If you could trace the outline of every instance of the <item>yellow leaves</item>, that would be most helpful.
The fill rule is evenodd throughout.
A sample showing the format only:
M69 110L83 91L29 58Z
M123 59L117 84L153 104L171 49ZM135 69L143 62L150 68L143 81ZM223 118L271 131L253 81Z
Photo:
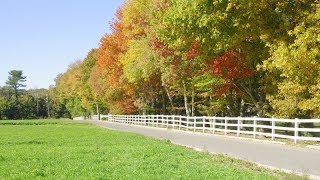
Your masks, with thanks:
M317 14L311 13L300 25L294 28L294 30L287 32L295 40L290 44L281 43L271 46L272 56L264 63L263 68L268 71L279 75L279 79L274 79L277 85L278 89L277 93L267 96L277 113L289 117L306 112L311 113L312 116L320 115L320 58L320 42L318 38L320 33L320 22L316 19Z
M148 40L146 39L142 39L140 40L134 40L129 43L129 47L127 52L122 56L121 55L120 62L122 63L124 71L124 75L128 80L129 82L134 83L141 81L146 80L153 74L154 74L157 68L156 65L156 57L155 52L153 52L150 48L148 44Z
M227 6L226 11L232 11L236 6L236 4L232 3L229 2Z
M123 15L122 22L124 26L129 28L125 28L125 34L130 37L143 36L147 34L151 16L152 18L150 9L152 9L155 3L151 0L127 0L123 7Z

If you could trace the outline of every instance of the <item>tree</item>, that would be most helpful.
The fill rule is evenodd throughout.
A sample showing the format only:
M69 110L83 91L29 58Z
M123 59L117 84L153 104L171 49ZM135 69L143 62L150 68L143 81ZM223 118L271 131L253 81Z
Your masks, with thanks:
M47 89L29 89L26 94L30 94L34 99L36 108L36 113L35 113L37 117L41 118L48 117L47 107L48 107L49 102L47 100L48 93L49 93Z
M0 120L4 118L3 115L6 108L7 102L5 98L1 96L0 97Z
M111 24L112 34L106 34L100 41L100 45L97 51L97 70L99 74L97 77L95 74L91 80L96 82L92 83L95 88L93 89L102 89L100 96L106 101L108 105L107 105L111 113L132 113L136 111L136 107L134 106L133 93L134 92L131 86L128 84L127 79L123 78L123 66L120 61L120 57L127 51L128 45L128 36L124 33L127 27L122 23L123 14L123 9L121 8L116 12L116 17Z
M24 87L26 87L27 86L22 83L26 81L26 76L23 76L23 72L20 70L13 70L9 72L9 76L7 81L6 82L7 85L11 87L14 91L15 97L18 102L18 97L19 93L18 95L19 88Z
M266 79L269 75L257 68L262 62L270 57L268 44L272 44L281 40L288 41L293 38L286 33L290 30L293 30L300 22L304 14L312 10L311 6L314 0L295 1L281 0L260 1L256 0L238 1L239 0L220 1L198 0L159 0L158 7L153 14L157 15L153 21L153 26L159 40L165 45L174 51L174 55L181 55L177 60L187 63L187 59L183 59L184 54L196 43L198 47L200 65L207 61L211 66L214 73L217 68L228 69L233 67L222 67L229 63L218 63L230 52L237 52L242 55L241 63L253 71L252 75L245 78L237 77L233 78L231 83L236 89L241 96L235 96L235 91L226 91L221 96L229 101L227 105L227 109L232 109L233 112L243 108L243 105L250 105L246 112L258 114L264 117L269 109L266 94L268 85ZM222 80L230 79L227 73L220 73ZM222 81L217 81L218 85L226 87L228 80L225 84L221 84ZM234 75L243 76L241 70ZM179 72L182 66L179 64ZM232 113L233 116L240 113ZM238 104L240 106L232 106Z
M320 3L314 5L311 12L307 13L305 17L301 19L301 23L287 34L294 40L286 41L280 41L277 43L272 45L271 57L266 61L264 63L263 67L268 73L272 82L273 90L269 93L268 98L273 108L273 114L279 117L293 118L297 117L302 118L306 118L319 117L320 113L320 58L319 60L320 54Z

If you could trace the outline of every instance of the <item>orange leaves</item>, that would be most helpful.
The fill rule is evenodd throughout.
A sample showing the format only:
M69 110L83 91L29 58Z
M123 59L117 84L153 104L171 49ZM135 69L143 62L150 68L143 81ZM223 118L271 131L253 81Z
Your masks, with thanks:
M244 54L240 53L236 51L227 51L220 57L215 59L210 63L209 64L214 75L222 78L227 81L238 81L243 79L247 77L250 77L254 75L254 70L249 67L246 63L245 59L244 58Z
M239 92L237 88L236 87L236 83L240 83L243 79L254 76L254 70L249 67L246 63L244 54L233 50L224 53L222 56L215 59L211 62L209 62L209 66L214 76L220 77L224 82L220 84L215 84L213 88L215 96L216 95L221 95L231 89L235 89L238 93Z
M128 89L130 88L126 82L122 77L123 73L123 67L120 61L120 56L127 51L128 38L124 33L125 27L122 23L122 9L118 9L116 16L117 18L113 20L110 25L113 31L112 34L107 34L101 39L97 54L97 69L98 73L93 75L97 78L101 79L103 83L98 84L94 82L95 88L93 89L97 90L102 91L102 97L106 102L112 106L117 107L117 111L115 108L113 112L123 113L127 113L132 112L133 107L132 94Z
M199 56L200 56L199 48L199 44L196 42L192 43L192 44L189 50L190 51L187 51L186 55L185 55L187 59L193 59Z

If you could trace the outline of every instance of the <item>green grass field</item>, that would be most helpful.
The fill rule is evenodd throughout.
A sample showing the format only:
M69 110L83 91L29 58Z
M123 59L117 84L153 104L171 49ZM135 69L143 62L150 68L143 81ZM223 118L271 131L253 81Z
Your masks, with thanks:
M162 140L156 140L139 135L109 130L98 127L85 122L75 122L67 120L35 120L33 121L0 121L0 179L39 179L43 178L48 179L303 179L306 177L301 177L277 171L273 171L259 167L254 164L230 158L220 155L213 155L203 152L196 152L190 149L171 144L170 142Z

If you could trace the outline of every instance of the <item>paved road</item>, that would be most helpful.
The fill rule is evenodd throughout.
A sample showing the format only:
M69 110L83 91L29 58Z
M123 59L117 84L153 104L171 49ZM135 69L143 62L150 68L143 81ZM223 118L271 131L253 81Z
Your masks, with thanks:
M190 132L179 131L150 127L139 126L124 124L101 121L93 121L94 124L107 128L123 131L136 133L155 138L162 139L167 139L174 143L196 148L204 149L212 153L219 153L238 158L254 162L263 165L296 172L313 175L320 177L320 151L311 149L301 148L275 144L268 144L264 143L224 137L207 134L194 133Z

